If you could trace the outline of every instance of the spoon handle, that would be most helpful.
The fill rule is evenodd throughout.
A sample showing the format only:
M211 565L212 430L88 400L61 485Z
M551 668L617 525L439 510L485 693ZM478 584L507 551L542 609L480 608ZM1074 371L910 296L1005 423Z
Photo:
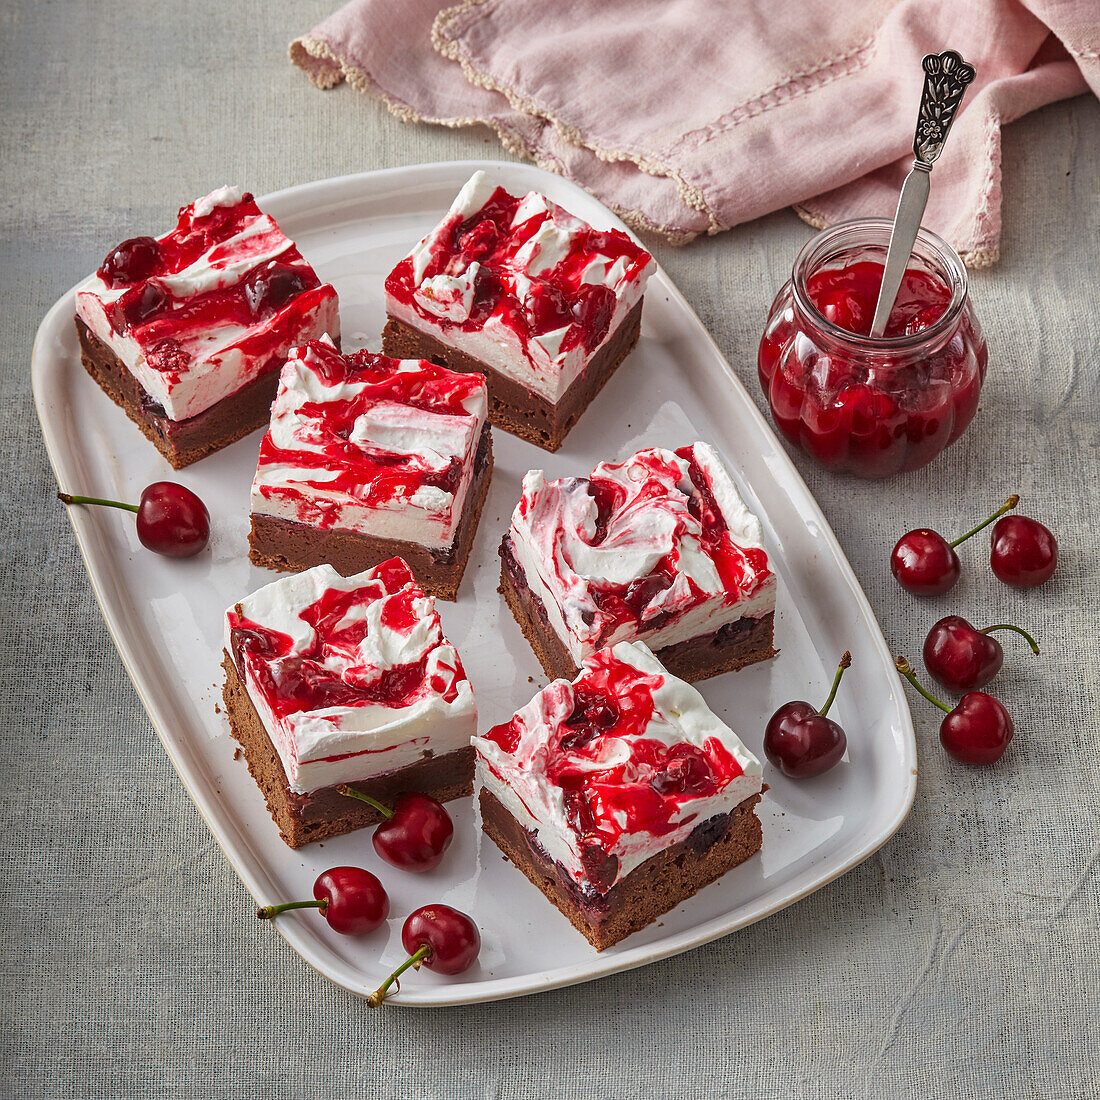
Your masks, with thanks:
M975 78L975 69L956 52L949 50L939 55L931 54L925 56L922 61L925 77L913 146L916 161L914 167L927 166L928 171L940 154L967 87Z
M870 335L877 338L884 333L919 230L929 193L929 174L942 149L966 88L975 78L975 69L956 52L948 50L941 54L927 54L922 61L925 77L913 146L915 160L903 186L891 235L882 283L877 302Z

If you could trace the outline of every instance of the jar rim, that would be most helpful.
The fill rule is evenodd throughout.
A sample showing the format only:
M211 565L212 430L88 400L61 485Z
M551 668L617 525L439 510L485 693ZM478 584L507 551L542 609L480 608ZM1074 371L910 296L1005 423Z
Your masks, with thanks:
M968 278L961 257L945 240L921 226L912 253L940 267L947 280L952 296L943 314L931 325L914 334L889 337L876 337L854 333L833 323L818 310L807 292L807 278L835 253L855 243L868 243L868 230L887 247L893 225L892 219L883 218L857 218L838 223L820 232L808 240L796 256L792 270L792 288L797 305L813 319L814 323L835 340L865 349L899 352L915 349L948 333L958 321L968 292Z

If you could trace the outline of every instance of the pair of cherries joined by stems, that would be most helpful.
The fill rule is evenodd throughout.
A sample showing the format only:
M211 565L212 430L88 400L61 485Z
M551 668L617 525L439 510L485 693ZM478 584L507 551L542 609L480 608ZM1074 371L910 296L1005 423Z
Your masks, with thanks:
M978 765L993 764L1004 754L1014 733L1012 720L1005 707L994 697L976 689L989 683L1003 666L1004 654L1000 643L989 635L993 630L1012 630L1024 637L1035 655L1040 649L1031 634L1011 624L999 624L978 630L960 616L948 616L935 623L925 641L923 650L924 662L933 678L950 690L967 694L952 708L932 695L919 684L911 667L903 656L896 659L897 670L923 696L948 714L939 727L941 744L952 757L964 763Z
M58 493L58 498L67 505L84 504L113 507L136 513L136 531L140 542L149 550L168 557L182 558L196 555L208 544L210 529L209 513L199 497L184 486L173 482L162 481L150 484L143 490L138 505L101 498Z
M453 824L444 806L429 795L407 791L398 796L392 809L351 786L341 784L336 789L345 796L368 803L385 817L371 838L378 856L393 866L418 874L437 867L453 838ZM368 999L372 1007L381 1004L388 990L405 970L422 966L442 974L458 974L473 964L480 950L480 934L471 918L447 905L437 903L418 908L406 920L402 929L402 943L409 956ZM388 896L379 878L367 870L345 865L324 871L314 883L314 899L264 907L256 912L261 919L270 919L287 910L310 907L319 909L334 930L347 935L367 935L386 921L390 908Z
M1057 562L1057 541L1049 529L1036 520L1025 516L1005 515L1018 505L1020 496L1013 494L992 516L951 543L929 528L910 530L898 540L891 554L891 570L896 580L909 592L923 596L942 595L953 587L961 574L961 563L954 548L995 522L991 538L990 564L993 572L1002 582L1012 587L1031 588L1046 582L1054 573Z

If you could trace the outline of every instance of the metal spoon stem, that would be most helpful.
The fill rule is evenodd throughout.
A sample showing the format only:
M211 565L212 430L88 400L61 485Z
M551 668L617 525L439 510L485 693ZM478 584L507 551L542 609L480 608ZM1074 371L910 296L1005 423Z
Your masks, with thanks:
M946 51L940 55L928 54L922 60L925 78L913 147L915 159L911 170L904 181L891 235L883 277L870 334L875 339L883 336L915 242L928 199L932 166L940 154L966 88L974 80L975 70L956 51Z

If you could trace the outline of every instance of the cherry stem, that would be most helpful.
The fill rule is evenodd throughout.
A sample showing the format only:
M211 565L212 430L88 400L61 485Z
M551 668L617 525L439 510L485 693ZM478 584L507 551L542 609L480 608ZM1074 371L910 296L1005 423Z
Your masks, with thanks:
M952 548L957 546L996 520L1005 513L1015 508L1019 503L1020 498L1017 494L1013 494L1008 499L993 515L972 529L949 544Z
M418 969L425 958L431 954L430 945L424 944L395 970L387 978L377 990L368 997L368 1006L377 1008L383 1001L389 988L399 977L403 972L411 967Z
M953 709L933 696L920 685L910 665L904 657L896 657L896 667L899 673L925 698L944 711L950 713Z
M1038 644L1030 634L1021 628L1012 624L996 624L985 628L979 633L987 634L996 630L1010 630L1015 632L1022 636L1027 641L1036 656L1040 653Z
M336 788L339 793L348 797L355 798L368 804L384 815L388 820L394 816L394 811L370 796L346 784L339 784Z
M77 504L88 504L108 506L126 510L136 513L140 511L138 506L118 501L63 493L59 491L56 496L66 505Z
M258 909L256 914L259 919L271 919L288 910L307 908L317 908L324 912L328 904L327 899L314 899L314 900L291 902L267 906Z
M850 652L846 651L840 661L831 689L830 693L824 705L818 712L821 717L826 716L835 698L840 682L845 670L850 666L852 661Z

